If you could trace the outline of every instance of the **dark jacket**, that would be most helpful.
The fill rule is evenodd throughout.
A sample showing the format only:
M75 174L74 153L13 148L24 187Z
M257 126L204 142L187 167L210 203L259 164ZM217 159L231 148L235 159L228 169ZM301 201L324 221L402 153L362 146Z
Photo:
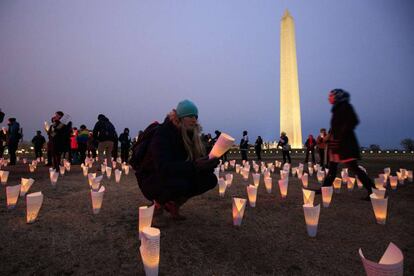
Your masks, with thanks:
M42 148L43 146L46 142L45 137L41 135L37 135L35 136L34 136L32 140L32 144L33 144L35 148Z
M313 137L312 139L308 138L305 143L305 148L306 146L307 150L313 150L316 145L316 141Z
M121 147L125 148L129 148L131 144L131 140L129 136L130 135L124 132L119 136L119 139L118 139L121 144Z
M257 138L256 142L255 143L255 151L260 151L263 143L263 140L261 138Z
M48 133L50 141L54 151L57 152L65 152L69 151L70 147L70 138L72 127L72 123L70 122L66 125L58 121L59 122L54 122L51 126Z
M164 190L178 190L182 191L192 189L192 186L197 185L197 178L201 176L197 175L194 162L187 160L188 156L183 143L181 134L178 128L167 118L161 126L155 132L143 161L141 169L137 170L136 174L140 188L146 198L150 200L157 199ZM215 183L217 183L217 179L212 170L211 172L203 174L203 178Z
M289 140L287 136L281 136L279 141L277 147L281 146L283 151L286 151L290 150L289 144Z
M8 130L8 142L9 144L14 143L18 143L18 141L22 138L20 134L20 125L18 122L14 122L10 124Z
M239 148L241 149L239 150L247 150L249 146L248 141L249 143L248 136L246 135L244 135L240 142Z
M95 125L93 131L93 138L100 142L107 141L113 141L117 140L117 134L113 125L109 120L108 118L104 117L100 119L99 119L97 123Z
M335 154L339 154L341 160L353 158L360 159L359 145L356 136L354 132L355 127L359 124L359 120L351 104L347 102L342 102L333 106L332 111L331 125L330 134L329 144L328 148Z

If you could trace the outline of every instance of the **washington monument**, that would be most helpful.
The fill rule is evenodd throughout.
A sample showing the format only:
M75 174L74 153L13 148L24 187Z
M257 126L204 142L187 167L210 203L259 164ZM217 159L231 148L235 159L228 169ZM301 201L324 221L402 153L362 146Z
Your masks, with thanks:
M286 132L289 139L290 146L297 149L302 148L301 114L300 103L298 76L296 52L295 33L294 21L288 10L286 10L281 20L281 34L280 41L281 59L280 68L280 132Z

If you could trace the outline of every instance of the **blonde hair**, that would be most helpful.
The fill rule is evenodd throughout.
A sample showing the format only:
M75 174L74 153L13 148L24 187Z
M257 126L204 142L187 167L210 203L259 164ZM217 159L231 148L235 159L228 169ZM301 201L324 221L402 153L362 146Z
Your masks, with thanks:
M191 138L187 131L182 122L178 117L175 108L168 114L168 117L173 124L180 130L184 146L186 151L188 155L188 159L193 161L205 155L205 148L201 140L201 126L197 123L196 127L193 130L193 134Z

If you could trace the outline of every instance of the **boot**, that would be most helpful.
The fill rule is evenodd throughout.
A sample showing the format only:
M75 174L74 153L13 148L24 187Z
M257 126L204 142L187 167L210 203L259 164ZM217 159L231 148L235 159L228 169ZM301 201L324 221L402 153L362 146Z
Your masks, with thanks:
M174 220L178 220L178 221L187 219L185 217L179 214L179 206L173 201L168 201L164 206L165 210L169 212Z

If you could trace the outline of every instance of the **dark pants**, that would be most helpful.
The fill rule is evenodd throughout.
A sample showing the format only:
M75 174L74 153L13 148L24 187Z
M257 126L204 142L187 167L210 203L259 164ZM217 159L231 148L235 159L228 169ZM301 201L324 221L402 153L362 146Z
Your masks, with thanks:
M314 164L315 162L315 156L314 149L307 149L306 152L305 163L307 163L309 159L309 153L311 153L312 161Z
M261 155L261 149L255 149L255 150L257 157L257 158L259 161L262 160Z
M292 164L291 163L291 159L290 154L288 150L282 150L283 164L286 163L286 158L288 159L288 163Z
M322 168L325 168L325 162L328 163L329 161L329 155L327 158L328 160L325 160L325 149L318 149L319 159L320 160L319 163Z
M78 145L78 150L80 158L80 162L83 163L85 162L87 148L87 144L85 143L83 143L79 142Z
M79 159L79 155L78 148L74 148L70 150L70 159L69 159L72 164L80 164Z
M59 168L61 161L62 155L62 151L61 151L55 146L53 142L51 144L52 163L53 168L58 172L59 172Z
M359 168L356 160L355 160L348 162L344 163L344 167L345 166L355 174L362 183L364 187L368 192L370 195L372 192L372 188L375 188L375 186L371 179L370 179L364 171ZM332 186L332 184L335 178L336 178L337 172L338 163L334 162L330 162L329 165L329 171L327 176L324 181L323 186Z
M53 163L53 154L52 150L48 144L47 155L47 157L48 163L47 163L50 167Z
M18 148L18 141L10 141L8 145L8 149L10 158L10 165L15 165L16 163L16 152Z
M122 146L121 144L121 158L122 162L128 163L129 157L129 147L125 146Z
M42 147L36 147L34 148L35 152L35 156L36 160L38 158L42 158L43 156L42 151Z
M241 150L241 152L242 160L246 160L247 161L248 160L247 155L247 150Z
M111 154L111 156L115 162L118 157L118 142L114 142L113 144L113 148Z

